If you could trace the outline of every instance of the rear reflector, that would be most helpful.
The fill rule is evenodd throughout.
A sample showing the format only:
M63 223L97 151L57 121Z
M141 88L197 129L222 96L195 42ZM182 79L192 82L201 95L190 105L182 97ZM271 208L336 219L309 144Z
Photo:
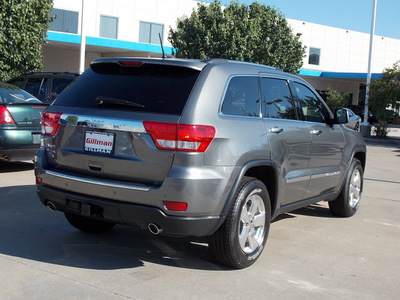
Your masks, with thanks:
M169 210L180 211L185 211L187 208L187 203L183 202L164 201L163 201L164 206Z
M60 113L59 113L43 112L41 122L42 134L50 135L54 135L56 132L59 126L58 122L62 114Z
M5 106L0 106L0 124L15 124L14 121L9 112Z
M205 152L215 135L215 128L211 126L169 123L157 122L143 121L143 124L146 130L150 135L157 148L165 150L173 150L191 152Z
M40 177L36 177L36 184L39 185L42 183L42 179Z

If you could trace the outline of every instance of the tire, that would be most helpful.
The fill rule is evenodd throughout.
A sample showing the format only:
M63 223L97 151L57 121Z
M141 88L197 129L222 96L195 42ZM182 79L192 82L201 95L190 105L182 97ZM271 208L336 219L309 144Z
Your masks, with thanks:
M224 222L221 226L213 235L209 237L209 247L214 258L220 263L227 266L238 269L247 267L253 264L258 258L262 252L268 235L271 219L271 205L269 195L266 187L260 180L250 177L244 177L235 196L234 202Z
M99 220L97 220L71 213L65 212L65 216L68 222L74 227L82 231L92 233L103 233L108 231L114 227L116 223L107 222Z
M356 131L360 131L360 124L357 122L354 129Z
M354 158L351 164L348 172L345 178L344 185L341 192L338 197L334 200L329 202L329 206L331 213L337 216L344 217L348 217L352 216L357 212L361 198L361 196L363 185L363 169L361 164L359 160Z

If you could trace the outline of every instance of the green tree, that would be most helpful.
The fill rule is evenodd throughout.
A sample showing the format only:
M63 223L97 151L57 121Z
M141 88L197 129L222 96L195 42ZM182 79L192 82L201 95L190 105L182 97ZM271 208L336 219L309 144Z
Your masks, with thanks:
M332 111L334 111L335 108L342 107L346 107L349 103L350 97L349 93L343 92L339 92L335 90L331 90L326 93L327 97L325 102Z
M387 110L388 108L393 109L399 109L400 93L400 61L398 61L390 68L386 68L383 72L381 78L376 80L371 81L370 85L369 96L369 104L374 112L377 118L382 121L388 121L389 116L391 115L391 111Z
M387 122L393 112L387 108L395 109L399 110L400 92L400 61L398 61L390 68L386 68L383 73L380 79L375 80L371 81L370 85L369 94L369 104L374 112L379 122L375 129L375 135L382 137L386 137L388 133Z
M42 46L47 34L47 30L52 19L50 15L53 5L53 0L0 0L0 80L6 80L21 73L41 69L43 63L42 50Z
M173 54L181 58L194 58L198 59L221 58L258 63L277 67L292 73L297 73L302 65L305 49L300 40L298 35L294 35L284 16L278 11L268 6L255 2L249 5L243 4L239 5L238 1L232 1L227 7L223 8L220 1L216 0L208 5L202 3L198 4L197 11L194 9L190 17L185 16L177 20L177 30L170 28L169 33L169 40L174 48Z

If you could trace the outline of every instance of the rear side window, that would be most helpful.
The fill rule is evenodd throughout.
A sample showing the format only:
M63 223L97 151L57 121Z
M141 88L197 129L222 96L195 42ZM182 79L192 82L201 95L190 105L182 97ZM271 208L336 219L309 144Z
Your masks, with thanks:
M52 89L52 93L51 95L53 101L71 82L76 78L53 77Z
M107 106L107 109L127 110L134 110L142 112L146 112L172 114L180 115L182 112L187 100L200 72L200 71L183 67L149 64L145 64L138 66L123 66L117 63L104 63L94 64L76 81L57 98L54 105L94 108L99 107L96 98L112 98L139 104L138 107L113 105Z
M261 78L261 88L263 111L263 117L269 118L290 119L296 119L295 108L293 100L286 80L270 78Z
M221 110L222 113L226 115L242 116L253 117L260 117L260 105L259 96L258 79L257 77L243 76L237 76L232 78L229 82L224 98Z
M25 90L29 93L40 99L44 99L45 97L45 93L47 85L47 78L37 77L30 77L32 78L28 78L28 80L25 86L24 90Z

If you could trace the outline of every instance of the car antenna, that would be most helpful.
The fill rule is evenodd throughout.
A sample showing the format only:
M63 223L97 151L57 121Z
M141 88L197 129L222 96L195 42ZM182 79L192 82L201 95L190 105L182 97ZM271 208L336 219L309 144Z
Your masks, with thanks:
M163 44L162 40L161 35L162 34L158 33L159 38L162 52L162 58L164 59L168 57L166 56L164 51Z

